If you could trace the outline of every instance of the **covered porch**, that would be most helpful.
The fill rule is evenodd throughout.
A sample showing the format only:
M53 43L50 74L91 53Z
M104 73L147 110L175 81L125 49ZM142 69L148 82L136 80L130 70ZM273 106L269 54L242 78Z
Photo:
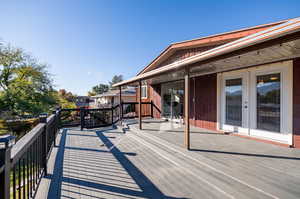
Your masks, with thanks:
M298 81L299 67L300 47L299 18L288 22L217 47L190 57L151 70L140 74L128 80L115 84L121 91L123 86L129 85L137 87L139 108L138 118L138 126L141 131L145 125L142 121L143 88L145 84L150 87L155 95L160 95L158 100L150 98L159 107L161 112L154 117L162 118L168 115L164 109L163 86L167 84L178 84L175 89L182 107L175 111L171 110L171 120L176 112L183 125L180 129L184 133L181 139L187 149L191 149L191 125L208 129L226 132L235 132L245 136L260 138L294 147L300 146L299 132L300 126L295 122L300 116L298 109ZM271 85L273 94L269 93L272 98L267 102L268 95L259 102L256 96L265 95L266 91L258 91L261 82ZM227 89L231 89L232 96L227 95ZM240 93L237 97L235 92ZM236 75L231 77L231 73ZM196 117L200 118L199 122Z

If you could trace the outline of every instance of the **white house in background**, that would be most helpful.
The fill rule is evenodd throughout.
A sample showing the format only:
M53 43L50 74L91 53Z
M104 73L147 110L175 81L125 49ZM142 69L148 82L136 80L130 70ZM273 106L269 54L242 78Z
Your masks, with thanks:
M109 91L99 95L94 96L90 97L93 99L93 103L89 105L92 108L109 107L107 106L115 105L119 104L119 90L111 90ZM125 102L135 102L136 100L136 92L135 88L126 88L128 89L123 89L121 94L122 96L122 101Z

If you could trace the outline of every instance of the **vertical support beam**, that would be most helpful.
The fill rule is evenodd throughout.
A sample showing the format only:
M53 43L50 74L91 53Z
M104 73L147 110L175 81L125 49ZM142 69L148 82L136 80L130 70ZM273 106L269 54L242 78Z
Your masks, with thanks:
M139 94L138 96L139 100L138 98L139 106L139 129L142 129L142 103L141 99L142 91L142 84L140 80L139 83Z
M111 125L114 125L114 107L112 104L111 109Z
M123 87L119 86L119 121L122 122L123 112L122 96L122 88Z
M190 116L190 104L189 100L190 90L190 83L189 79L190 79L189 69L187 67L186 69L184 79L185 88L184 89L184 107L185 115L184 113L185 119L185 126L184 130L185 138L185 146L189 151L190 147L190 120L189 122Z

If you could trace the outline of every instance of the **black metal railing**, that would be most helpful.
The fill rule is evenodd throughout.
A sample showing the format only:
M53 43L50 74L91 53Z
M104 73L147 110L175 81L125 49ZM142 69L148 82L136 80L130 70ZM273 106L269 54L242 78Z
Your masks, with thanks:
M137 102L122 102L121 106L122 108L122 118L125 119L134 118L138 117L139 107L139 103ZM142 117L153 117L153 110L155 107L154 108L154 104L151 100L151 102L142 102Z
M40 123L36 126L28 133L21 138L15 145L9 143L13 140L13 136L7 136L1 137L0 154L0 198L7 199L11 198L16 199L16 198L20 199L33 198L39 184L39 182L43 175L47 175L47 164L48 158L55 143L55 139L58 132L59 124L59 118L60 110L52 112L54 113L48 117L44 115L40 117Z
M114 124L119 121L120 117L120 107L121 106L118 105L107 108L87 109L83 108L71 109L61 109L60 114L60 127L70 127L79 126L82 128L80 129L87 128L95 128L109 126Z
M37 188L42 177L47 174L47 163L53 147L56 145L55 141L60 128L74 126L81 126L81 129L86 128L92 128L108 126L112 125L124 118L131 118L138 117L137 111L140 105L136 102L127 102L120 105L113 106L109 108L91 109L86 109L82 108L78 109L58 109L52 112L51 116L41 115L39 124L26 134L15 144L11 144L11 141L15 138L12 136L4 136L0 137L0 199L16 198L21 199L34 198ZM142 117L150 116L153 117L153 110L154 108L161 112L152 102L142 102Z

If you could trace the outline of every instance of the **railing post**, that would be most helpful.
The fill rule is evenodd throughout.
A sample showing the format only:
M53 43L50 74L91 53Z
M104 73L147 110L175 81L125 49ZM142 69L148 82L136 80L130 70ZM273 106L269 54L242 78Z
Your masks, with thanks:
M120 113L121 117L120 120L122 123L123 117L123 101L121 101L120 106Z
M82 106L80 109L80 120L81 132L83 130L84 126L84 109Z
M111 122L112 126L114 123L114 118L113 113L114 115L114 108L112 104L111 111Z
M54 114L54 132L53 130L54 136L53 134L54 137L53 138L54 148L56 145L56 138L58 130L58 122L57 111L55 110L51 112L53 113L51 114Z
M43 132L43 145L42 156L44 172L45 176L47 176L47 160L48 144L48 137L47 130L48 132L47 125L47 114L41 114L39 117L40 123L44 123L45 125Z
M58 123L58 128L61 128L61 109L59 108L56 109L57 113Z
M150 105L151 107L150 106L151 110L151 116L153 119L153 101L151 99L151 103Z
M123 108L122 101L122 88L123 87L119 86L119 121L122 122L122 116L123 118L122 111L122 106Z
M10 183L11 163L11 149L15 141L15 137L10 135L6 135L4 136L0 136L0 169L4 164L4 170L1 174L0 172L0 198L7 199L11 198L10 197Z

